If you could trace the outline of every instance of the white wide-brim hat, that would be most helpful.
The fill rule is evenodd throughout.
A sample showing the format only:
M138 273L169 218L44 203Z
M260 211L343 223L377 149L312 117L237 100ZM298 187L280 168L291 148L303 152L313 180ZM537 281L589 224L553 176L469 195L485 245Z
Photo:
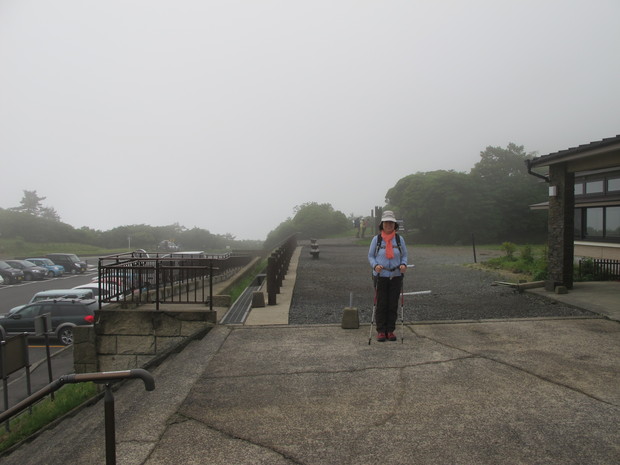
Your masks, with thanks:
M384 211L381 218L381 222L388 221L396 223L396 219L394 214L393 211L385 210L387 211Z

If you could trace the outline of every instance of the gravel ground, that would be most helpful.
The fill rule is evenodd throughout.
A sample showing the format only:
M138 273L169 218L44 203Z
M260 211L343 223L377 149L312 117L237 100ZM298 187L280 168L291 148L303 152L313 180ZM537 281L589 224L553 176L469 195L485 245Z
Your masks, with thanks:
M592 315L592 313L525 292L520 294L505 286L494 286L493 282L507 280L494 272L464 266L473 263L473 251L471 247L417 247L408 245L409 263L416 267L408 270L404 282L404 292L431 290L431 295L405 296L404 305L404 321L468 320ZM368 247L356 245L352 240L319 240L320 257L314 260L309 252L309 245L303 243L297 271L297 278L293 293L289 317L289 324L341 324L343 309L351 305L357 308L361 323L369 323L371 319L373 298L371 271L367 259ZM476 251L478 263L496 255L501 252L480 249Z

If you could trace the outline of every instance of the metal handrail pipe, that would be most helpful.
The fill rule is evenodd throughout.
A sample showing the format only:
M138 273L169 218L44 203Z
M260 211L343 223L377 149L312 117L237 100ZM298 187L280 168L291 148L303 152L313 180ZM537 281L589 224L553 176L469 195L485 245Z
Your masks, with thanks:
M133 369L129 370L94 373L74 374L64 375L26 398L0 414L0 424L13 416L32 405L47 395L56 391L66 384L74 384L84 382L106 383L133 378L140 378L144 382L146 391L153 391L155 388L154 378L149 372L143 369Z

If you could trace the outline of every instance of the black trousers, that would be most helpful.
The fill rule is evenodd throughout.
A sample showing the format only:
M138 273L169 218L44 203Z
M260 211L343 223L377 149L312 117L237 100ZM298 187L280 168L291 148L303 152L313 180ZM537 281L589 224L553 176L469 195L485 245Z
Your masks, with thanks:
M402 288L403 275L391 278L379 277L376 280L377 301L376 306L376 324L378 332L392 332L395 330L398 313L398 303Z

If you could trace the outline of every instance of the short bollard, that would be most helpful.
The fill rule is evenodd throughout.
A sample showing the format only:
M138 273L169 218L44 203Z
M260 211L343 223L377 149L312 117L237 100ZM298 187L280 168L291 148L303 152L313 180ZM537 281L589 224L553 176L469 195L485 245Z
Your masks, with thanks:
M342 320L342 329L359 329L359 316L358 311L356 307L345 307L344 310Z
M353 306L353 294L351 291L350 296L350 303L349 307L345 307L343 312L342 323L342 329L359 329L359 316L357 308Z
M263 292L261 291L257 291L253 292L252 297L251 308L261 308L265 307L265 297Z

